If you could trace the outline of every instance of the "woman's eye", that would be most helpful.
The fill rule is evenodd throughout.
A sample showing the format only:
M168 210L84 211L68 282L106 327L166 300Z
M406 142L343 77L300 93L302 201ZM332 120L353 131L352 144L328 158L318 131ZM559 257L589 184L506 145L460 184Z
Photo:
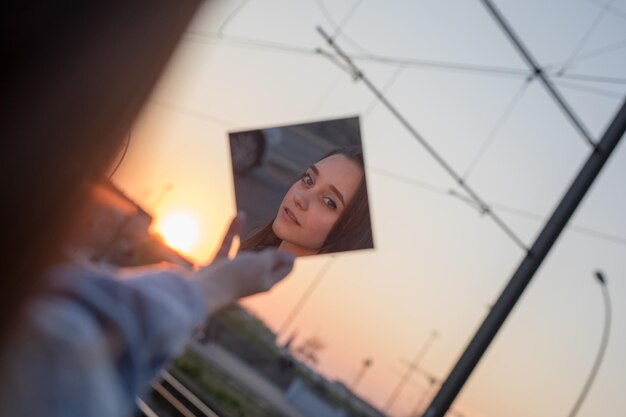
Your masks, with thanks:
M303 175L302 180L306 185L311 186L314 184L312 177L311 177L308 173Z
M328 197L324 197L323 200L325 205L332 209L337 209L337 205L336 204L332 199Z

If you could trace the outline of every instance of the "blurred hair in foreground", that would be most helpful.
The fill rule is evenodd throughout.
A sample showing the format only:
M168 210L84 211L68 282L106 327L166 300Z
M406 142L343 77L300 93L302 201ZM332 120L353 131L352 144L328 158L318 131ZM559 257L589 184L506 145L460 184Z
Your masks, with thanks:
M42 271L52 262L61 258L64 243L76 227L90 182L101 178L117 153L124 138L198 6L199 1L146 0L127 2L92 1L10 2L2 6L3 25L2 48L4 59L1 86L3 97L0 114L0 129L3 139L0 181L3 199L0 217L3 223L0 298L0 346L4 346L12 326L17 324L19 311L41 283Z

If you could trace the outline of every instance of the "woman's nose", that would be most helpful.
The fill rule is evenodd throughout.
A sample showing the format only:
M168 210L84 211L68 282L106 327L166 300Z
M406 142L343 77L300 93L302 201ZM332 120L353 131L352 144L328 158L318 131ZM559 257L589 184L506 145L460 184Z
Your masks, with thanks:
M296 192L294 195L294 204L299 208L302 210L307 210L308 208L308 197L302 192Z

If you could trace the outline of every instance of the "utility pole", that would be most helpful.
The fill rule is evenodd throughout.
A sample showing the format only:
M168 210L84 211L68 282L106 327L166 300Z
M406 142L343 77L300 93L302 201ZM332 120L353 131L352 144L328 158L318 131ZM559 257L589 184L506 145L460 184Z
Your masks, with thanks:
M515 305L585 195L626 131L626 101L621 108L569 188L505 288L445 381L422 417L443 417Z
M421 410L424 403L429 395L433 390L438 381L436 378L429 374L428 377L429 385L424 391L410 415L412 417L419 417L419 411Z
M157 207L158 207L168 193L173 189L173 184L169 183L164 186L164 187L154 201L151 208L152 212L154 212L156 208Z
M331 256L322 267L318 273L309 285L301 297L296 303L281 326L280 327L277 332L278 336L282 335L289 327L300 311L306 302L319 284L321 280L332 264L335 258Z
M601 364L608 344L611 326L611 305L609 292L604 274L600 271L596 271L594 274L601 287L604 303L605 312L604 319L604 328L601 343L593 365L589 375L572 409L568 415L568 417L575 417L590 389Z
M354 392L358 383L360 382L366 372L371 366L373 362L373 360L369 358L367 358L363 360L362 365L359 371L353 381L351 385L351 391Z
M423 358L430 347L434 341L434 339L438 336L438 332L433 330L429 338L424 343L412 362L408 365L406 371L393 391L384 406L383 409L384 412L389 412L395 401L402 390L406 384L412 372L418 369L420 363Z

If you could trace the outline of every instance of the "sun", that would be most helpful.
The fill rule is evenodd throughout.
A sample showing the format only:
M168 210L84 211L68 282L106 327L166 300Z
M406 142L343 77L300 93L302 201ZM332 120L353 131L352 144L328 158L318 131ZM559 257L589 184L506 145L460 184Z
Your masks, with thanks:
M174 213L166 216L162 219L156 227L159 233L170 247L181 251L188 252L195 246L198 241L199 235L199 228L198 223L195 218L188 214L184 213Z

